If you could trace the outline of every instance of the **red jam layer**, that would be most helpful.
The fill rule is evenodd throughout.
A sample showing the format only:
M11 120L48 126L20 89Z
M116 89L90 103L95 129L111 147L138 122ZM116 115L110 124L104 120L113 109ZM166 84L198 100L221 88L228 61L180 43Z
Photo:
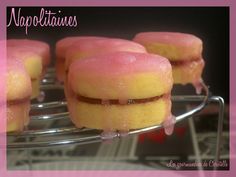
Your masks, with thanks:
M178 66L188 64L192 62L202 61L201 60L201 58L193 58L195 59L187 60L181 60L173 61L169 60L171 64L171 65Z
M7 106L19 104L24 103L30 100L30 97L25 97L27 98L13 100L7 100Z
M94 98L85 97L80 95L77 95L77 99L78 101L87 103L92 104L96 104L107 105L105 104L114 105L122 105L139 104L146 103L156 101L161 98L170 98L170 93L169 93L149 98L139 99L130 99L124 100L112 99L106 100Z

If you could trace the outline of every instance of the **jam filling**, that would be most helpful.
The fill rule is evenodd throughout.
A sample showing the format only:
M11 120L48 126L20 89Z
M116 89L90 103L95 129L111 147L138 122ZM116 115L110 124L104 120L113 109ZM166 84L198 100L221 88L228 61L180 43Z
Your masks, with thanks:
M105 104L114 105L122 105L139 104L146 103L155 101L161 98L167 97L166 98L170 96L169 92L168 94L165 94L158 96L148 98L140 99L132 99L122 100L114 99L104 100L96 98L92 98L86 97L79 95L77 95L77 99L78 101L87 103L92 104L96 104L107 105Z
M24 103L30 100L30 97L27 97L25 98L13 100L7 100L7 106L20 104L23 103Z
M187 60L181 60L173 61L169 60L171 64L172 65L177 66L192 63L190 62L194 62L201 61L201 58L193 58L195 59Z
M36 81L38 79L36 78L31 78L31 82Z

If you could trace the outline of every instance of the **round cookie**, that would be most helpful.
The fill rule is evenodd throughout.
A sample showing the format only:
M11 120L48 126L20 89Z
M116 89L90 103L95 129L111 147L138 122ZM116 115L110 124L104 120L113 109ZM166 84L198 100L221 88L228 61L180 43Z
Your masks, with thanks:
M7 132L16 131L22 131L24 127L24 126L28 125L29 121L30 99L30 97L32 93L31 83L30 78L23 65L19 60L15 59L9 59L8 57L7 62L7 75L6 79L7 103L7 110L6 108L7 116Z
M77 127L84 127L107 130L126 130L142 128L162 123L171 113L171 105L170 94L173 83L171 66L168 60L161 56L144 53L124 52L116 52L114 53L106 54L87 58L84 60L77 60L70 65L68 77L68 87L66 87L66 92L69 110L71 119Z
M34 52L40 56L41 56L42 60L43 68L43 76L46 72L46 70L48 66L50 63L50 48L48 44L44 42L36 40L22 39L11 39L7 40L7 47L11 47L9 46L16 47L24 47L28 49L29 51Z
M42 62L42 58L36 53L28 50L27 48L18 46L19 47L14 46L16 47L7 47L7 53L8 59L14 58L14 59L16 58L23 63L31 79L32 89L32 93L31 98L35 98L39 95L40 89L40 81L42 77L42 67L43 69Z
M56 43L56 73L57 79L61 82L63 82L65 78L65 57L67 49L71 47L74 43L82 43L85 41L92 41L101 39L105 39L105 37L91 36L74 36L70 37L67 37L60 40Z
M71 63L75 60L76 60L93 56L98 55L110 53L120 51L135 52L142 53L146 53L146 49L141 45L132 41L127 40L123 39L113 38L104 38L106 39L102 39L90 41L88 40L74 45L66 51L66 59L65 68L67 71Z
M202 58L202 40L195 36L190 34L181 33L173 32L143 32L138 34L134 37L133 41L137 42L143 45L149 53L157 54L166 57L171 63L173 69L173 73L174 83L179 84L184 84L191 83L197 85L202 80L201 77L204 66L204 61Z

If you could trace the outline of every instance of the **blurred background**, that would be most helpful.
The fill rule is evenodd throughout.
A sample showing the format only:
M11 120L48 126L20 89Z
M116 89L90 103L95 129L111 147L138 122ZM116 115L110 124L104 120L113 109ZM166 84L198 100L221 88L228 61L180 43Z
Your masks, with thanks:
M206 63L203 75L203 79L210 87L212 93L223 97L226 103L222 151L222 159L228 162L229 154L228 114L229 92L229 7L43 7L54 12L62 11L56 16L77 16L78 23L78 27L29 27L27 36L24 27L17 27L13 24L7 28L7 38L26 38L40 40L44 41L50 44L52 53L52 67L55 63L54 56L54 48L56 41L64 37L71 36L93 35L132 39L136 33L147 31L167 31L189 33L196 35L203 40L204 47L203 52L203 57ZM193 119L183 121L176 126L173 136L166 136L162 130L138 136L129 137L109 143L99 143L92 145L75 146L70 146L66 148L59 148L35 150L30 151L30 158L33 162L33 169L37 169L58 168L57 163L63 164L63 169L79 168L80 169L164 169L169 168L166 164L171 160L182 162L192 162L200 159L207 160L214 159L215 144L217 125L218 105L210 104L204 111ZM27 151L9 151L8 165L10 169L28 169L28 160ZM21 7L21 15L26 17L28 15L39 15L41 7ZM173 105L173 112L179 113L189 109L189 105ZM47 93L52 96L46 96L46 101L54 99L64 94L59 90L58 93ZM61 122L48 123L48 127L64 124ZM7 7L7 22L10 17L11 7ZM194 90L190 86L186 86L187 90ZM229 166L220 169L227 170ZM177 90L183 86L174 88ZM199 169L195 167L190 169ZM15 7L17 12L18 7Z

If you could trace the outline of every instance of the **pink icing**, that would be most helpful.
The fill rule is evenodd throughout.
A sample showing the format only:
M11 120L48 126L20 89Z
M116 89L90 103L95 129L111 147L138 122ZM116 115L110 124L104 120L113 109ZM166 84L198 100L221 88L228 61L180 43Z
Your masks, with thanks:
M119 131L119 135L122 137L124 137L128 136L129 132L128 130L121 130L123 131Z
M116 137L117 137L117 132L113 131L103 131L101 134L101 136L102 140L107 141L111 140Z
M167 135L171 135L173 133L174 129L175 121L176 123L175 116L171 115L169 115L163 123L164 130L166 134Z
M174 32L141 32L143 33L138 33L134 38L133 40L137 42L144 43L149 43L156 42L158 41L159 43L170 44L176 45L187 46L191 45L195 43L201 45L202 45L202 40L197 37L191 34L182 33Z
M28 49L30 51L36 52L38 55L42 56L44 66L45 65L49 65L50 61L50 48L48 44L44 42L35 40L21 39L10 39L8 40L7 41L7 47L20 47L24 47Z
M138 74L149 74L156 75L165 82L166 86L172 86L172 69L170 64L168 60L163 57L156 55L144 53L122 52L118 52L110 54L102 55L75 61L70 67L68 77L73 91L77 92L79 89L78 80L83 81L88 83L92 83L96 87L96 85L103 86L96 88L101 94L98 98L111 99L107 94L107 90L116 89L119 95L119 99L124 100L129 99L129 95L125 92L127 85L123 83L122 78L123 78L129 75L129 77ZM84 93L79 93L83 96L88 96Z
M164 78L166 73L171 71L171 66L169 62L166 58L156 55L144 53L124 52L118 52L110 54L103 55L87 58L84 60L78 60L74 62L71 66L69 70L69 79L70 77L72 86L76 79L77 75L92 74L107 76L108 77L114 75L128 74L132 74L146 72L154 72L163 75L163 79L169 79Z
M45 92L44 91L40 91L39 96L38 94L37 101L39 102L43 102L45 99Z
M163 97L163 98L167 103L168 106L166 112L166 117L163 123L162 123L164 130L164 131L166 135L170 135L172 134L174 130L174 126L176 121L175 116L171 114L171 106L172 104L170 100L171 99L171 95L169 94L165 94Z
M146 53L146 49L141 45L132 41L127 40L123 39L110 38L106 38L104 39L96 40L90 41L92 40L85 40L82 42L74 44L73 47L69 48L66 53L66 58L70 58L74 56L76 53L80 53L86 57L113 52L120 51L126 51L135 52ZM68 67L68 62L67 65Z
M105 39L105 37L89 36L74 36L70 37L67 37L60 40L56 43L56 53L57 57L59 57L64 60L66 51L68 48L69 47L75 43L83 43L85 41L91 41L96 40Z
M202 86L203 82L202 78L200 78L200 79L192 83L195 88L197 94L201 94L203 89L203 84Z
M22 46L8 46L7 49L7 55L8 57L17 58L21 60L23 60L27 57L38 55L37 53L33 52L30 50L29 49L29 48Z
M26 76L28 76L22 63L18 58L14 57L7 57L7 70L8 72L14 70L17 72L21 72L22 73Z

